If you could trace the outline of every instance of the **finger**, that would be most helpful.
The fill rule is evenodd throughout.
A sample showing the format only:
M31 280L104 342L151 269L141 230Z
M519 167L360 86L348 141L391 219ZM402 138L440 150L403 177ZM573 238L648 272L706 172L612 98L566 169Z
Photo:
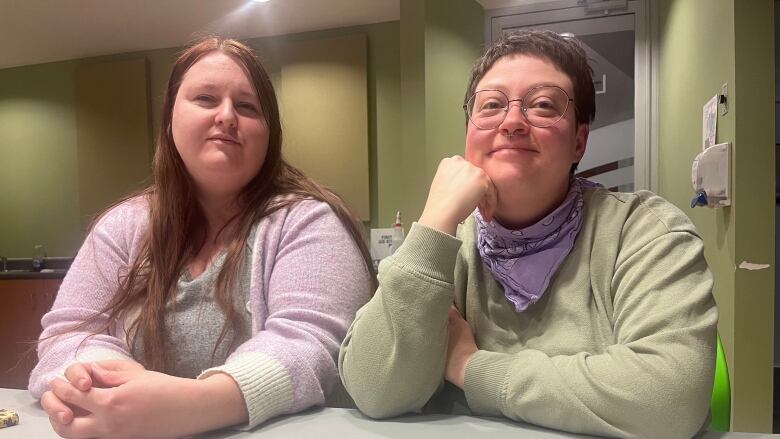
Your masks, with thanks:
M63 402L70 405L92 412L96 407L89 395L97 389L92 389L87 392L83 392L75 387L70 382L57 378L51 382L50 387L53 394Z
M89 363L82 363L73 363L66 369L64 374L66 379L78 389L82 391L88 391L92 386L91 371L91 367Z
M102 436L100 425L95 416L90 414L90 415L75 418L72 422L66 425L60 423L53 419L49 419L54 431L63 438L72 439L76 439L93 438Z
M64 425L68 424L74 419L74 414L70 407L69 407L63 402L51 391L47 391L42 396L40 402L43 409L50 418Z
M449 308L448 314L448 318L450 322L451 323L455 323L459 320L463 319L458 309L453 305Z
M140 363L136 361L130 360L103 360L101 361L92 363L92 366L96 365L101 368L107 370L145 370L144 366Z
M139 372L135 370L117 369L113 370L104 368L102 364L93 363L92 368L94 378L103 386L110 387L117 387L129 381L131 376Z

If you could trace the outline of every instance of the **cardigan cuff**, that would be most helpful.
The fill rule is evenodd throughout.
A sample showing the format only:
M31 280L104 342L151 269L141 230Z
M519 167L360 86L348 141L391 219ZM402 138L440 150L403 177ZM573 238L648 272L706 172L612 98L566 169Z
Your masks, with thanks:
M293 404L293 388L291 379L285 367L276 360L264 354L255 352L245 352L232 358L224 365L208 369L200 374L196 379L204 379L217 373L225 373L231 376L236 382L242 393L246 404L249 417L248 423L238 427L243 430L251 429L270 418L289 411Z
M92 348L81 351L77 351L76 357L71 361L65 364L64 367L55 374L49 375L48 384L56 378L68 381L64 374L67 368L76 363L90 363L111 360L117 360L138 361L133 358L118 350L103 348Z
M91 348L77 352L75 359L68 365L78 362L83 363L87 363L110 360L117 360L138 361L121 351L107 348Z

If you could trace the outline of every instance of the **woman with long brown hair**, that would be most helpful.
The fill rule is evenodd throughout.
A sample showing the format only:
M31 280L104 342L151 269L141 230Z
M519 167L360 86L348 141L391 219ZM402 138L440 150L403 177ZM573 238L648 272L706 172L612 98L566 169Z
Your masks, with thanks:
M155 155L153 185L109 208L95 223L63 283L51 311L45 315L38 350L39 362L30 377L30 391L40 399L56 432L65 437L176 437L238 424L251 428L271 417L324 403L341 389L335 360L341 343L357 309L368 300L372 286L372 266L356 220L338 197L282 160L279 112L271 80L250 48L232 39L207 38L191 46L175 61L164 100L162 126Z

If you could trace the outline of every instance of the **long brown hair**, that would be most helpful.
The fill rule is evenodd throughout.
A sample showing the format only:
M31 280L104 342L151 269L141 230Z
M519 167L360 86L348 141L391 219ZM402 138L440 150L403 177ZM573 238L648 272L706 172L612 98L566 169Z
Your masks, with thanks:
M362 254L366 268L375 287L375 277L370 255L362 233L362 226L348 207L335 193L312 180L284 160L281 153L282 135L278 105L270 78L250 47L235 40L217 37L208 37L193 44L180 55L173 66L163 103L161 128L153 163L153 184L140 192L125 198L117 204L135 197L145 197L150 205L149 229L139 256L132 264L126 276L121 277L119 291L101 313L108 316L108 322L113 322L132 308L139 307L140 312L126 332L132 335L132 346L141 335L145 364L153 370L166 371L166 339L164 319L167 305L173 300L177 280L188 262L194 259L207 241L206 219L196 196L194 185L175 146L172 134L172 111L184 74L203 56L218 50L232 57L243 69L253 85L260 101L261 110L269 129L268 153L259 172L242 190L238 198L242 209L229 221L236 232L228 241L226 258L216 283L216 299L226 319L213 353L232 328L231 351L248 328L236 327L239 312L234 308L232 292L245 256L246 240L254 223L276 211L304 199L316 199L328 204L349 233Z

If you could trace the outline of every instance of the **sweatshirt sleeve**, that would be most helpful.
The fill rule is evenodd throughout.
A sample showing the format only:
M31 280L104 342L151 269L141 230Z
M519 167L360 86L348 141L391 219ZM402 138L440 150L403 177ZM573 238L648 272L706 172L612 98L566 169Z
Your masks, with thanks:
M448 309L453 303L453 276L457 254L462 242L451 236L415 223L405 241L396 253L382 262L379 271L379 288L372 300L360 310L343 343L339 359L339 367L343 383L360 410L370 417L383 418L421 409L429 400L443 380L448 336Z
M115 359L132 360L126 342L112 335L110 329L115 325L109 325L106 314L98 315L118 291L120 277L130 266L132 241L140 238L139 228L146 220L145 211L140 200L130 200L105 213L88 235L73 262L61 285L51 310L42 317L42 329L37 350L39 361L29 377L29 390L38 399L47 390L51 380L62 375L67 367L74 362L80 361L84 362ZM98 316L88 325L84 325L77 330L73 328L94 316Z
M284 221L278 247L272 260L253 261L253 270L261 270L263 266L272 265L265 293L269 317L263 322L256 321L257 333L230 355L224 365L204 371L198 378L202 379L219 372L229 374L238 384L247 405L250 421L242 428L251 428L274 416L297 412L312 406L324 404L327 397L340 387L337 365L339 347L356 312L369 298L371 291L370 276L357 245L328 205L317 201L303 201L293 206ZM251 276L259 282L263 274L256 272ZM258 291L252 286L252 294Z
M717 312L711 292L713 283L703 255L703 246L699 237L690 232L675 231L656 237L631 254L619 257L612 281L614 342L601 353L582 352L566 356L548 356L543 351L528 349L512 354L478 351L466 366L465 391L471 410L481 415L503 415L512 419L574 432L615 437L664 438L689 438L697 432L707 417L714 374Z

